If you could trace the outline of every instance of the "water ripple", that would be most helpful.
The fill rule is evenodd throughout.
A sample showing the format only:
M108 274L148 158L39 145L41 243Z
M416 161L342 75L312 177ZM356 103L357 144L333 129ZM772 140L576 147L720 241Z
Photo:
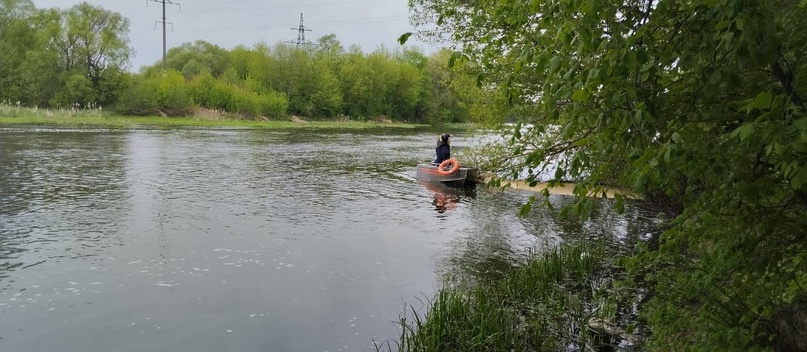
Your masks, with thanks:
M514 216L525 195L453 188L438 184L419 183L413 178L415 165L432 157L434 132L413 132L390 134L298 131L278 132L248 130L145 130L131 131L48 129L0 129L0 292L1 330L3 350L116 350L125 345L145 350L230 350L225 341L238 341L242 350L348 350L397 336L397 328L389 322L401 312L401 301L433 291L439 275L468 275L490 278L507 270L530 250L592 232L628 243L639 235L645 220L634 214L597 213L590 223L557 222L551 213L540 212L526 219ZM454 146L461 149L464 141L459 135Z

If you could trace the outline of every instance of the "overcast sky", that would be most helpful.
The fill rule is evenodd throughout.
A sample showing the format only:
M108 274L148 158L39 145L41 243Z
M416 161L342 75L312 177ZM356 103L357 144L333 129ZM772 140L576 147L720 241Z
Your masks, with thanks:
M413 30L408 20L407 0L171 0L181 6L166 5L167 21L173 23L173 32L168 24L167 48L202 39L229 49L240 44L251 46L261 41L272 44L282 41L297 41L297 31L290 28L299 26L301 12L304 17L304 26L312 31L305 31L306 40L312 41L321 36L334 33L346 48L355 43L368 53L381 46L398 47L397 38L402 34ZM161 3L144 0L87 0L86 2L120 13L130 19L130 43L136 52L131 62L134 69L158 62L162 54L162 36L161 25L155 23L162 17ZM38 8L68 8L83 1L77 0L33 0ZM427 53L434 52L434 48L411 37L407 45L417 46Z

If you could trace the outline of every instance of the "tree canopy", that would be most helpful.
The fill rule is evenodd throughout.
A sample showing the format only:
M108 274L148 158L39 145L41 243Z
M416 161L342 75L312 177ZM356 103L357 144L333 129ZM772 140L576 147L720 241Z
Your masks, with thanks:
M117 13L84 3L78 4L66 10L46 9L36 9L30 0L3 0L3 5L0 9L0 78L3 88L0 92L0 100L18 102L30 106L76 106L105 105L114 103L126 79L124 72L128 65L132 50L128 45L129 20Z
M448 53L443 52L427 55L415 48L378 49L369 53L356 46L345 47L334 34L323 35L312 45L296 46L285 43L245 45L227 49L203 40L170 48L167 54L167 72L158 64L140 68L138 73L130 72L129 20L121 14L84 2L67 9L37 9L31 0L0 0L0 102L47 108L67 108L108 107L122 114L179 116L194 114L197 108L205 108L239 117L254 118L274 118L296 115L313 118L366 120L383 119L423 123L464 122L472 119L490 104L483 98L489 91L467 83L475 73L472 68L459 65L452 69L447 68Z
M650 290L642 316L652 332L648 344L657 349L721 350L807 350L807 118L805 114L807 33L802 29L807 9L805 1L700 0L696 1L638 0L607 2L596 0L475 1L455 0L409 0L414 22L420 24L422 38L454 42L455 59L479 66L485 82L504 89L514 106L529 107L530 114L518 116L523 124L507 131L510 158L521 160L511 171L515 175L527 169L532 182L549 165L559 165L554 181L571 178L579 181L576 193L580 197L572 209L583 215L593 206L587 195L597 195L604 185L624 187L657 206L670 219L652 244L626 263L640 286Z

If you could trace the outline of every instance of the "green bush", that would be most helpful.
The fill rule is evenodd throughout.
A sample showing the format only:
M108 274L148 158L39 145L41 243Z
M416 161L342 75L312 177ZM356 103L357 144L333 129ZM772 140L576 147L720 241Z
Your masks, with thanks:
M192 113L194 106L194 101L188 85L185 80L183 74L177 71L169 70L156 79L158 104L162 113L169 116L184 116Z
M117 107L120 114L143 116L152 115L185 116L192 113L194 106L194 102L190 87L185 81L183 75L177 71L169 70L168 72L142 77L136 77L128 90L119 100Z
M151 115L156 115L159 109L158 96L154 81L148 79L141 76L135 76L130 87L126 91L119 99L117 105L118 112L124 115L146 116Z
M223 82L206 73L199 76L190 83L191 91L194 100L204 107L212 109L222 110L232 113L242 114L248 117L254 117L265 116L274 118L284 116L288 107L287 99L283 94L263 89L267 93L261 94L254 84L248 84L252 89L247 89Z
M266 94L260 96L261 100L261 110L264 116L274 118L282 117L286 115L288 107L288 101L285 95L281 93L273 91L271 91Z
M260 98L258 94L233 86L229 86L231 90L230 108L229 110L251 117L256 117L261 115L261 109Z
M62 88L50 102L52 106L69 107L75 107L79 106L84 107L88 107L96 101L97 95L93 88L92 83L85 75L77 74L68 76Z

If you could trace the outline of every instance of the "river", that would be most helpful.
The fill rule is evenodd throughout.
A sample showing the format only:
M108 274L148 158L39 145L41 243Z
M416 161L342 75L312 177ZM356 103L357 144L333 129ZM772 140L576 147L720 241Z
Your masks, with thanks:
M373 343L394 340L398 334L397 319L408 303L420 310L446 277L493 278L521 262L531 248L539 251L564 241L602 238L619 245L632 245L644 234L650 222L642 211L629 205L627 214L619 216L605 207L595 212L589 221L557 220L549 210L537 209L524 219L517 216L518 208L531 194L526 192L454 188L415 181L415 164L431 159L437 131L278 131L239 129L106 130L97 129L0 128L0 351L374 351ZM469 145L472 137L458 134L452 139L455 151ZM551 201L559 206L571 200L554 195Z

